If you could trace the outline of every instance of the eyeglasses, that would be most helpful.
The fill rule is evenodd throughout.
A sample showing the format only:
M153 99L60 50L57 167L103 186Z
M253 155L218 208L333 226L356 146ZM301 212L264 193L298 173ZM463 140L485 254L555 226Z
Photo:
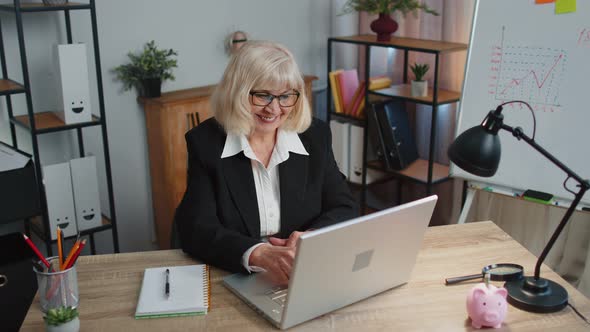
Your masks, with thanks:
M289 93L278 95L269 94L269 93L261 91L250 91L251 101L255 106L261 106L265 107L271 104L276 97L280 106L283 107L291 107L295 105L298 100L300 93L296 91Z

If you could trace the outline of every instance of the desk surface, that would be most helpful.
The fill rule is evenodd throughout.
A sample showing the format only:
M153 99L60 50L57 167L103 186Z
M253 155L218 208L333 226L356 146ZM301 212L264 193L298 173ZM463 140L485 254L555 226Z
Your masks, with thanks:
M409 331L421 330L456 331L472 330L465 308L466 294L474 283L465 283L453 286L444 286L445 277L477 273L485 265L497 262L510 262L524 265L526 275L532 274L536 260L534 256L491 222L479 222L470 224L429 227L410 281L401 287L385 292L297 326L291 330L326 331L392 330ZM220 330L277 330L226 289L221 280L228 273L215 268L211 270L212 298L212 309L206 316L201 316L135 320L134 315L144 270L148 267L195 264L195 261L178 250L89 256L81 257L77 264L79 283L81 331L158 331L191 330L199 331ZM590 325L585 324L570 307L554 314L537 314L524 312L509 305L508 317L502 329L492 331L561 331L590 330ZM571 303L586 316L590 318L590 301L547 267L543 266L541 275L558 282L568 290ZM36 297L22 327L22 331L38 331L43 329L43 321Z

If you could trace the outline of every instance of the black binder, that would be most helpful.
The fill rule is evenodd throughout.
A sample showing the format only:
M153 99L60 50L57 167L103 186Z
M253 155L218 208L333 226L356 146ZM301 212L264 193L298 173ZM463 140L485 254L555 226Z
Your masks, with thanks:
M373 115L377 121L381 144L384 155L383 161L387 170L402 170L418 159L418 155L413 133L410 127L407 111L406 113L404 102L396 100L392 100L384 103L377 103L372 105Z
M380 129L378 120L375 113L372 109L372 107L367 107L365 110L365 114L367 114L368 124L370 126L369 133L369 143L367 147L368 148L367 159L372 160L376 159L381 161L386 162L385 157L385 152L383 149L384 144Z
M22 234L17 233L0 236L0 329L3 331L18 331L29 309L38 288L36 276L33 270L32 259L37 259L33 252L24 240ZM34 310L40 310L38 307Z
M34 164L32 160L28 160L30 161L22 168L5 171L0 171L0 224L10 222L27 218L41 214L41 207L39 197ZM23 155L31 159L31 156L4 143L0 142L3 147L2 153L6 152Z

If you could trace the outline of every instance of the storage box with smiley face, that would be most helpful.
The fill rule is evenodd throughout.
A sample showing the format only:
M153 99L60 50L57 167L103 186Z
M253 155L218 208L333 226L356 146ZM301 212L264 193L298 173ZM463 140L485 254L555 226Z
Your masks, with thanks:
M78 44L69 44L57 45L57 54L56 58L58 73L57 77L59 81L57 95L61 109L57 110L56 114L63 120L65 124L73 124L77 123L88 122L92 120L89 86L86 45L82 43Z
M74 202L77 226L80 231L100 226L102 222L100 203L98 182L97 178L96 159L93 155L87 157L74 159L70 160L70 167L72 180L72 184L74 196Z

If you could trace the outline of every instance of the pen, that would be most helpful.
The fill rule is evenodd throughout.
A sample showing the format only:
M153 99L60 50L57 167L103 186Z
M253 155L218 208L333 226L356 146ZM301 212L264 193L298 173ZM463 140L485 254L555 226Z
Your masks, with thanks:
M165 289L165 294L168 298L170 294L169 272L170 274L169 269L166 269L165 274L166 274Z

